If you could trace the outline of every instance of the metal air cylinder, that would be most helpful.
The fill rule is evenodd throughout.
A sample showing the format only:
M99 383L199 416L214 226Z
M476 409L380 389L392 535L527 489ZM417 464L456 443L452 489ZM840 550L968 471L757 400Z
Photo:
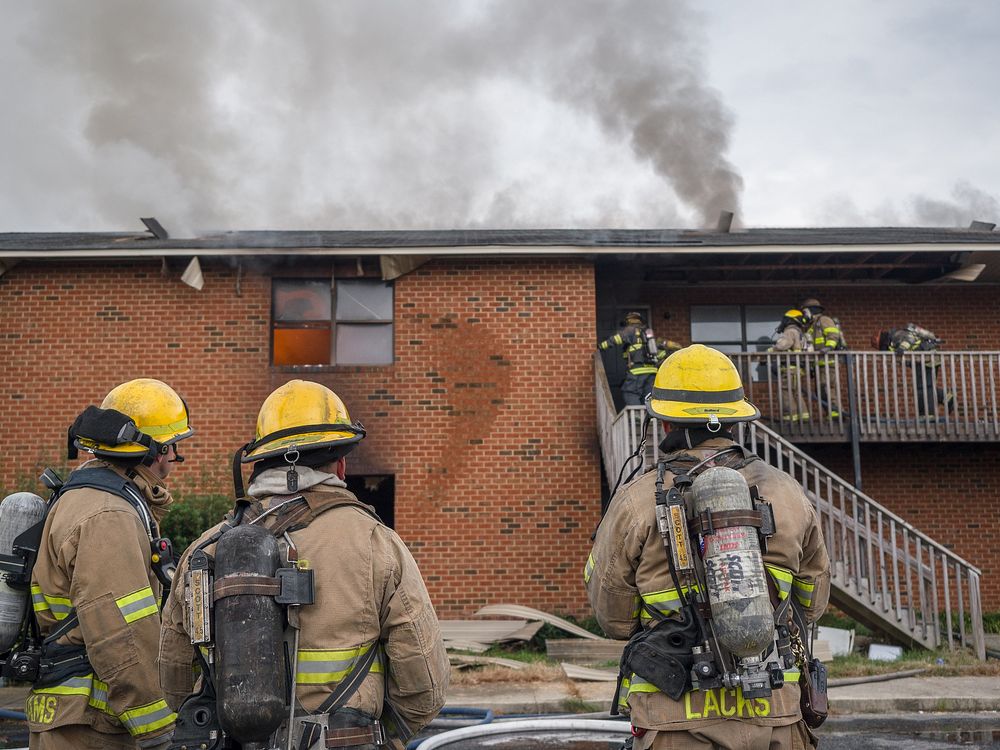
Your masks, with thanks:
M241 593L217 599L214 605L214 627L216 647L217 714L225 732L245 745L264 742L278 729L286 715L286 694L283 649L284 611L272 595ZM280 556L277 541L269 531L259 526L241 525L222 535L216 547L215 560L216 586L225 581L252 583L254 579L273 578L279 566Z
M718 524L713 532L704 535L704 551L702 557L714 631L720 644L737 658L758 657L772 646L774 635L774 613L769 596L757 529L752 526L725 526ZM724 467L712 467L701 473L694 481L688 493L692 512L696 518L706 512L753 510L748 483L738 471Z
M0 504L0 555L13 555L13 543L18 536L42 520L45 514L46 504L42 498L35 494L27 492L19 492L7 496ZM24 587L12 588L4 576L0 578L0 653L6 652L16 643L29 600L28 589L31 581L25 581Z

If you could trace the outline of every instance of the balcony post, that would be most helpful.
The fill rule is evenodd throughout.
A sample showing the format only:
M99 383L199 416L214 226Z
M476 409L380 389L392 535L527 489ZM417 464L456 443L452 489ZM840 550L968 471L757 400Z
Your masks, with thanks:
M844 354L846 366L849 416L849 431L851 443L854 474L854 485L857 490L862 491L861 461L860 450L860 427L859 402L855 380L854 357L852 353L848 352Z

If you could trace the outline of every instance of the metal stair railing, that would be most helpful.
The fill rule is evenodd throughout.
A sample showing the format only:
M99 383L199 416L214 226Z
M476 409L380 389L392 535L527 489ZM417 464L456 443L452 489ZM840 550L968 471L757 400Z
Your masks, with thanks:
M855 619L904 640L932 649L941 645L970 647L979 659L985 659L985 642L980 595L980 570L935 541L827 469L760 421L740 425L739 439L769 463L797 480L817 509L832 565L832 602ZM608 483L613 487L627 458L634 453L643 436L644 408L630 406L616 413L600 355L595 356L595 380L600 444ZM624 476L640 465L640 472L651 470L660 458L654 431L644 452L630 461Z
M985 642L979 586L981 571L824 467L767 426L757 422L741 425L744 444L767 462L792 476L803 488L817 509L832 565L832 600L837 606L860 621L931 649L942 645L970 647L979 659L985 659Z
M877 351L803 352L745 352L729 354L741 373L747 397L761 410L764 418L782 434L800 441L838 441L850 439L851 415L855 415L859 440L867 442L935 442L939 441L992 442L1000 440L1000 351L942 351L936 350L899 354Z
M597 402L597 414L599 438L606 477L612 489L627 459L634 453L643 437L643 428L645 416L645 407L635 406L625 407L620 413L616 410L604 367L599 352L594 355L595 373L595 390ZM647 448L643 455L629 461L622 476L626 477L638 466L654 466L659 459L657 440L653 437L647 441Z

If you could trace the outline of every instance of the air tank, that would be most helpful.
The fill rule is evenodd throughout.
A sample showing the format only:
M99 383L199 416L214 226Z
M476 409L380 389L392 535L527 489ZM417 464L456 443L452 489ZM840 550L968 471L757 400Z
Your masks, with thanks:
M757 529L752 526L725 526L716 522L714 532L704 535L703 560L708 598L716 637L723 647L738 658L757 657L772 646L774 635L774 612L770 600ZM694 481L688 493L693 514L697 517L705 512L748 511L753 509L748 483L739 472L727 467L712 467L701 473Z
M220 722L226 733L246 746L251 743L263 743L278 729L286 715L283 645L284 611L272 595L241 593L218 599L213 607L216 649L217 706ZM215 560L216 587L228 581L248 583L259 577L273 578L279 566L280 556L277 541L270 532L259 526L241 525L223 534L216 547Z
M45 501L37 495L29 492L20 492L9 495L0 502L0 555L13 555L13 543L16 538L43 519L46 507ZM5 575L0 577L0 653L5 653L14 645L18 637L29 599L28 592L30 581L25 581L22 587L14 588L9 585Z

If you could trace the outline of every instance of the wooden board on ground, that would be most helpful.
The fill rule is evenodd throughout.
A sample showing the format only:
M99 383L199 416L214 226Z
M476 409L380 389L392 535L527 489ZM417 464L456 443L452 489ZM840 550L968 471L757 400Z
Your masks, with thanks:
M442 620L440 623L443 639L447 641L469 641L481 643L490 643L514 640L530 640L543 624L539 621L531 622L524 620Z
M812 649L812 656L825 663L830 663L833 659L833 654L830 642L825 640L817 640L813 642Z
M519 617L529 620L539 620L550 624L571 634L584 638L594 640L604 640L599 636L584 629L566 620L539 610L519 605L507 604L486 605L476 612L477 616L487 615Z
M473 666L494 665L505 667L518 670L526 667L528 663L515 660L498 657L476 656L456 654L449 654L449 659L450 663L460 668Z
M564 662L560 665L568 678L575 680L610 682L617 681L618 670L594 669Z
M608 639L592 640L570 639L546 639L546 652L548 657L556 661L580 664L603 664L619 661L626 642Z

